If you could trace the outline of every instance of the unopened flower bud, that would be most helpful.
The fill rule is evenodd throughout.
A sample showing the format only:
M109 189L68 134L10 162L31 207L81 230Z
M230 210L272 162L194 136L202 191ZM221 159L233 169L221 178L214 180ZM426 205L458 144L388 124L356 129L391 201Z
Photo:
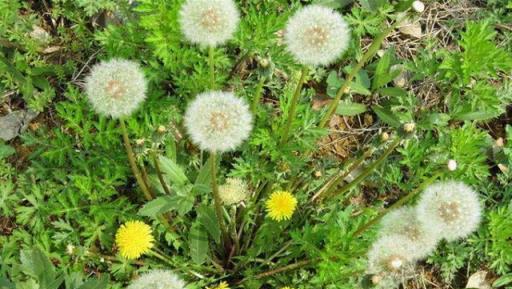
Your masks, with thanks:
M408 133L412 133L415 129L416 126L415 123L408 123L404 124L404 131Z
M497 147L503 147L504 145L504 139L502 137L498 137L500 138L496 139L495 143Z
M145 140L143 139L137 139L135 142L137 146L143 146L145 142Z
M425 4L421 1L415 1L412 3L412 7L416 12L421 13L425 10Z
M157 132L161 134L165 133L166 131L166 127L162 125L161 125L157 128Z
M315 171L314 174L315 177L319 178L323 175L321 171Z
M498 163L498 168L499 168L501 172L506 173L510 172L509 171L509 168L505 165L500 163L499 165Z
M373 275L371 279L372 283L375 285L380 283L382 279L382 277L380 275L376 274L377 275Z
M455 171L457 168L457 162L455 161L456 160L450 159L447 164L448 170L451 171Z
M384 142L388 141L390 136L389 135L387 132L383 132L381 135L381 140Z
M268 58L260 58L259 61L259 65L263 68L267 68L270 64L270 62Z
M76 249L74 245L70 244L68 244L66 248L66 251L68 255L74 255L75 251L75 249Z

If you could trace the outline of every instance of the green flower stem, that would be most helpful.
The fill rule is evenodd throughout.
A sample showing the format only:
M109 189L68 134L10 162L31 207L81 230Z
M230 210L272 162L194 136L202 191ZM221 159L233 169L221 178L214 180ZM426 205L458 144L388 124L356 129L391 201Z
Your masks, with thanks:
M319 127L324 128L328 123L335 112L340 102L342 96L346 94L350 91L350 87L353 79L366 63L376 54L385 38L401 23L405 16L404 16L396 20L395 23L389 27L376 37L362 58L350 72L346 77L344 82L338 91L334 99L330 104L326 113L323 117L320 122Z
M307 67L304 66L301 71L301 74L298 82L293 96L291 100L290 106L289 108L287 121L282 134L280 144L282 145L286 143L288 139L290 130L293 122L295 118L296 114L297 105L299 100L303 85L305 77L307 73Z
M334 197L334 196L343 194L351 189L360 183L378 167L384 162L387 158L395 149L399 144L400 143L400 139L397 135L397 138L393 142L379 158L369 166L358 176L351 182L344 185L338 192L330 196Z
M218 187L217 178L217 153L212 151L211 155L210 160L212 179L211 178L212 191L214 199L214 203L216 214L218 220L219 226L221 230L225 244L228 242L229 238L226 226L224 222L223 211Z
M155 248L153 248L152 250L151 248L150 255L151 255L165 262L174 267L176 264L171 259L167 257L159 250Z
M135 156L133 149L130 143L126 126L124 119L120 119L120 125L122 132L123 139L129 162L132 172L136 180L144 195L145 199L149 201L153 199L153 197L148 188L142 177L141 173L136 163Z
M322 202L325 197L329 195L332 191L334 189L351 173L355 170L368 158L373 154L374 150L373 149L369 149L362 154L356 161L352 163L346 171L342 171L338 174L332 177L321 190L320 190L312 197L312 201Z
M255 91L255 93L252 104L251 108L251 112L252 110L253 114L256 114L258 106L259 106L262 95L263 89L263 87L265 83L267 78L263 76L262 76L259 81Z
M210 77L210 89L212 89L212 91L215 87L215 72L214 53L214 47L210 45L208 53L209 59Z
M385 215L391 211L400 207L412 200L416 195L422 191L429 185L439 178L443 173L436 173L435 175L425 181L418 187L414 190L400 199L389 207L381 211L378 215L362 226L353 234L353 238L359 236L367 230L373 225L380 221Z
M151 155L153 161L154 167L156 171L158 178L166 194L170 195L171 193L170 189L167 185L164 179L160 166L157 154L154 150L153 152L152 150Z

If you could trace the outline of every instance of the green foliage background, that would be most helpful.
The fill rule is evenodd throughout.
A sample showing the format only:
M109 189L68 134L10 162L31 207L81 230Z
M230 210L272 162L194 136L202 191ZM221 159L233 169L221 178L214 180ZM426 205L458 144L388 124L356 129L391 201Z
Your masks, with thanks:
M481 229L464 242L444 243L422 265L436 276L435 281L459 289L470 274L481 268L490 271L495 286L512 286L512 171L512 134L510 107L512 100L512 35L510 27L512 3L505 1L473 1L478 10L468 19L453 18L443 23L450 31L452 47L444 47L436 36L424 36L413 57L402 57L400 44L389 39L382 52L357 74L350 94L343 101L336 113L351 119L372 117L375 121L357 145L349 148L349 158L341 160L331 153L310 153L329 132L316 127L321 115L311 105L319 94L331 98L364 52L368 40L379 34L385 20L394 20L397 6L384 1L318 1L342 11L354 31L350 49L338 64L310 71L299 109L299 117L293 124L293 140L281 147L276 137L282 128L300 68L281 46L278 35L294 10L313 1L255 0L237 1L244 16L234 40L215 51L218 87L236 91L237 95L251 101L260 80L265 79L264 97L252 136L238 151L222 156L220 176L245 178L254 189L272 178L275 188L291 189L299 200L299 208L291 222L274 223L249 202L240 222L246 235L246 251L236 258L237 266L224 273L210 263L214 248L201 238L215 243L215 233L207 230L211 214L206 156L190 144L180 125L187 102L206 88L209 79L207 51L183 42L176 17L182 0L141 0L134 3L101 0L18 1L0 0L0 90L15 108L26 108L40 113L35 126L10 143L0 143L0 288L122 288L137 274L151 268L173 268L183 274L191 289L210 285L224 278L231 283L246 280L239 288L359 288L364 277L366 250L375 237L372 229L355 241L351 236L364 222L439 171L444 179L459 179L477 188L486 207ZM170 196L159 191L159 198L145 205L135 188L116 122L94 114L81 89L83 77L94 62L119 56L141 62L151 85L146 103L127 123L132 138L146 141L136 148L141 162L148 158L148 150L157 147L162 150L163 168L175 194ZM385 131L397 136L404 123L416 123L416 129L382 165L364 181L363 185L320 205L309 201L327 179L346 167L369 147L381 154L386 146L377 132ZM131 263L117 256L112 239L120 223L137 218L152 224L160 247L171 259L172 266L152 257ZM315 260L314 265L260 279L254 278L259 273L303 260ZM164 212L171 212L174 231L167 231L156 216ZM411 78L407 87L399 86L392 80L405 71ZM48 32L48 38L30 37L35 25ZM445 165L452 158L458 162L458 170L448 173ZM431 84L436 93L432 97L425 93L425 83ZM457 1L426 1L427 6L437 2L455 6ZM168 128L165 136L155 134L159 125ZM271 60L270 68L261 66L261 59ZM250 231L255 222L262 225L257 232ZM152 167L149 175L158 187ZM495 142L502 136L504 145Z

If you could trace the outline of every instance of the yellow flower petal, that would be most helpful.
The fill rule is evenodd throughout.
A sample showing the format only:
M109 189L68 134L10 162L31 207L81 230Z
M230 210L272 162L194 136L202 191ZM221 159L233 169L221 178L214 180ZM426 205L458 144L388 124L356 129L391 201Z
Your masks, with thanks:
M271 219L278 221L287 220L291 218L296 208L297 204L297 200L290 192L284 191L277 191L272 193L266 203L266 208L269 215Z
M115 241L121 255L122 256L128 259L137 259L142 255L150 251L153 246L154 239L152 235L152 230L150 226L140 221L129 221L122 225L121 225L116 234Z

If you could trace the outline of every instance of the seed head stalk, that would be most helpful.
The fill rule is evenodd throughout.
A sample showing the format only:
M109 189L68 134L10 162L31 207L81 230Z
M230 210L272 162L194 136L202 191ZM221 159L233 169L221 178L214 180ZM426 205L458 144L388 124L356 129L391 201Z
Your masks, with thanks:
M208 54L209 58L210 77L210 89L214 90L215 88L215 72L214 53L214 46L209 46Z
M135 157L132 146L131 146L125 122L123 118L119 120L123 138L124 144L131 169L134 176L137 182L143 193L146 200L152 200L153 198L152 194L151 194L147 185L144 181L141 173L136 163Z
M443 173L438 172L430 178L425 181L418 187L414 190L408 194L404 196L392 205L389 207L381 211L378 215L362 226L352 235L355 237L359 236L363 233L373 225L380 221L386 214L402 206L407 203L415 197L420 192L424 190L427 186L431 184L440 177Z
M396 20L394 24L389 27L376 37L362 58L350 72L346 77L344 82L338 91L334 99L330 104L326 113L320 122L319 127L324 128L328 123L340 103L341 97L349 92L351 84L354 78L357 74L368 61L376 54L382 43L385 39L404 19L406 14L405 15Z
M307 71L307 67L303 66L300 77L298 82L294 93L292 97L288 113L288 116L286 124L282 134L280 144L282 145L286 143L288 139L290 130L293 122L296 116L296 112L298 101L299 101L304 81Z
M211 171L212 177L211 181L213 197L214 197L214 204L217 218L222 234L225 247L228 245L229 241L228 231L224 222L223 211L219 191L217 179L217 152L211 152L210 160Z

